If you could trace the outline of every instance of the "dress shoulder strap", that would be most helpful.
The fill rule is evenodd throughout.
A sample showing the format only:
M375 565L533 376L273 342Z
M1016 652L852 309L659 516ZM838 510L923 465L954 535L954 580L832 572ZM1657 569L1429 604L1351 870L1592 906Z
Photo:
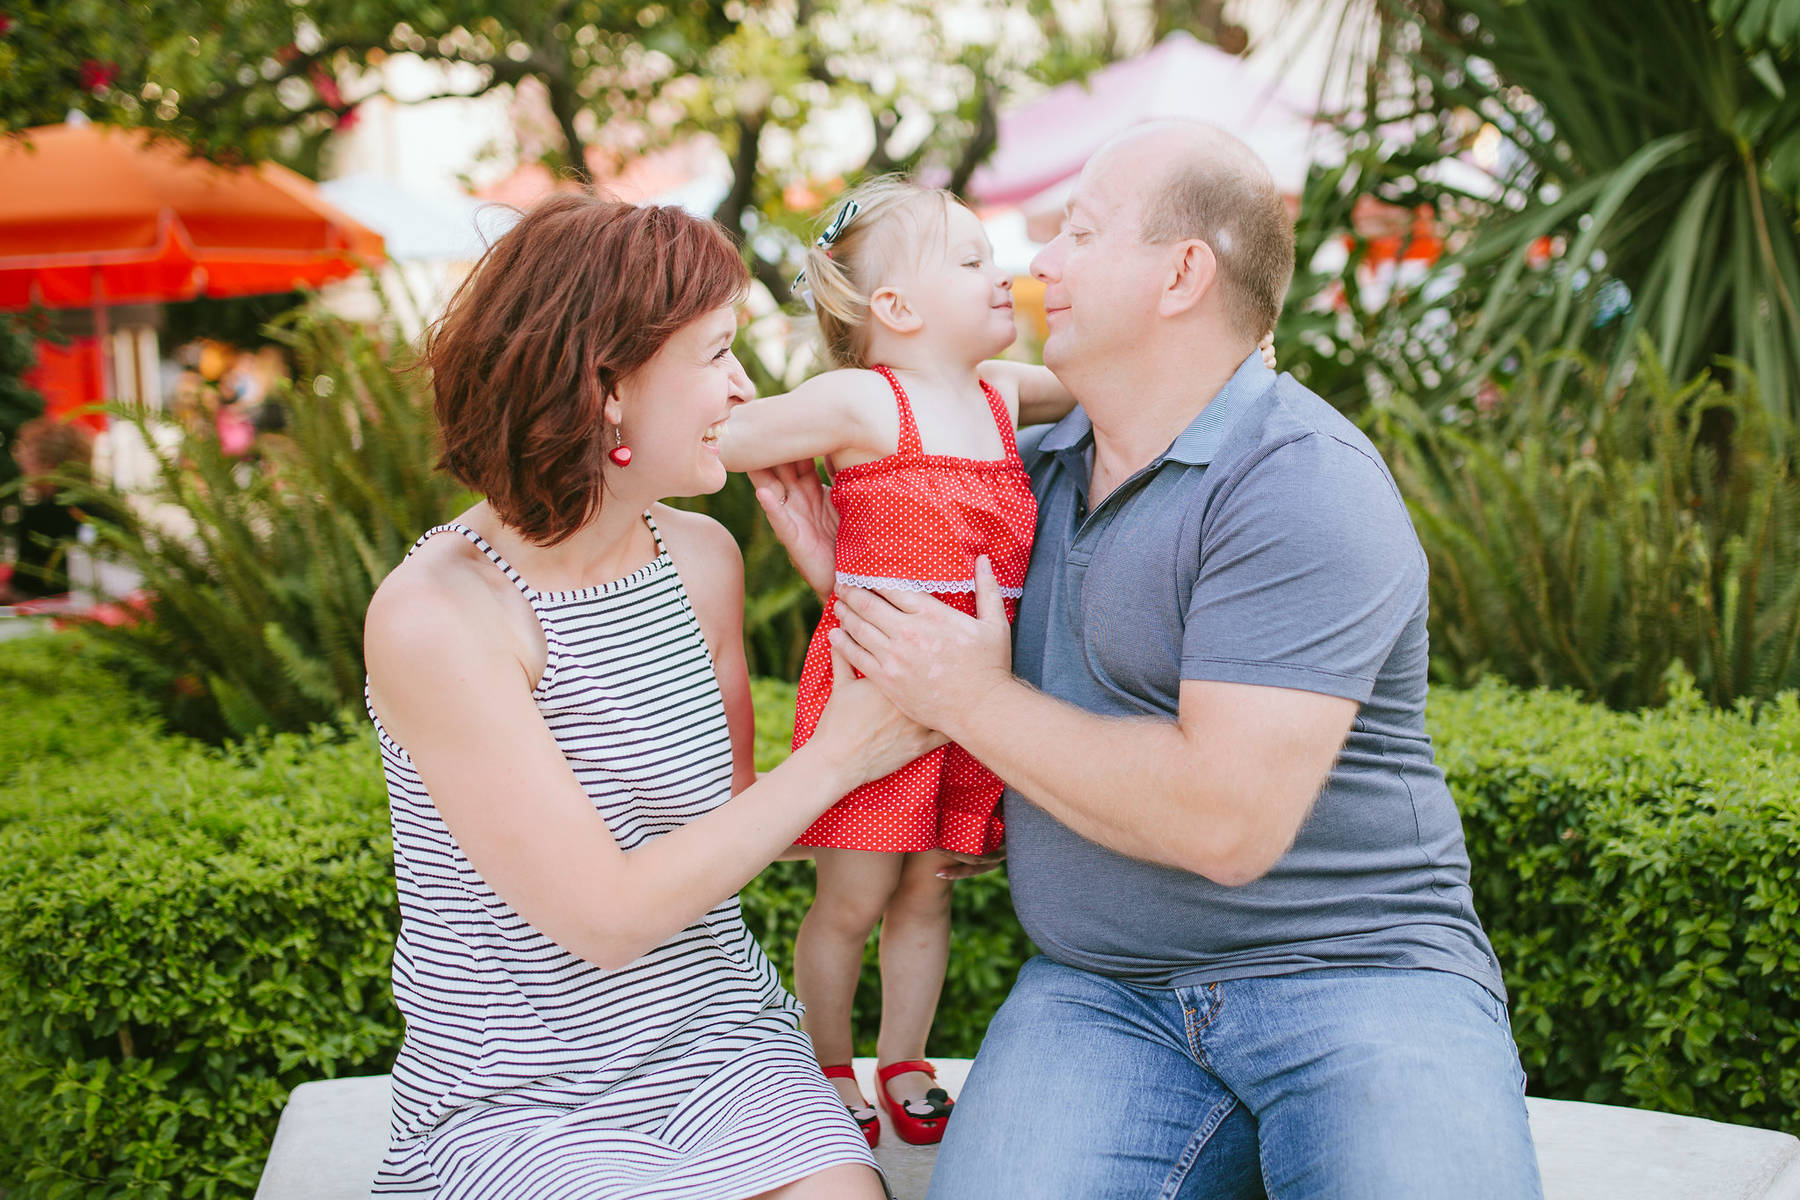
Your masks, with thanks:
M980 386L988 403L1001 437L1005 455L1010 458L1016 457L1018 453L1013 418L1000 394L986 379L979 380Z
M667 556L667 549L659 530L648 509L643 513L643 518L654 539L659 555Z
M420 537L408 553L408 558L435 535L448 531L458 533L466 538L506 575L528 600L535 598L537 592L522 577L482 536L464 524L452 522L431 528ZM658 545L661 550L661 541L658 535Z
M897 452L901 454L922 454L922 443L906 392L889 367L878 364L873 367L888 383L894 393L899 421L899 435Z

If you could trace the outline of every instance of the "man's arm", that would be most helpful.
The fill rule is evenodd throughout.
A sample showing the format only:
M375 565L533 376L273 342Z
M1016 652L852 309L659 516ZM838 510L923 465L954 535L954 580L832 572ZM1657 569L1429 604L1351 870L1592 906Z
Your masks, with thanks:
M1228 886L1246 884L1267 872L1290 845L1333 765L1359 706L1352 700L1295 689L1189 680L1181 685L1178 720L1100 716L1042 694L1011 675L1008 628L991 572L983 559L978 565L978 615L972 618L920 594L848 590L837 600L843 629L832 637L849 661L910 716L946 734L1036 804L1076 833L1126 855L1191 871Z
M970 617L921 595L848 591L838 597L843 630L865 653L846 656L911 716L952 737L1031 800L1081 835L1128 855L1184 868L1225 884L1242 884L1263 875L1291 845L1398 639L1418 617L1426 578L1423 554L1392 481L1369 449L1333 435L1311 434L1272 447L1213 496L1198 573L1182 615L1179 659L1167 665L1179 685L1174 716L1102 717L1033 691L1010 675L1008 629L985 567L978 572L978 616Z

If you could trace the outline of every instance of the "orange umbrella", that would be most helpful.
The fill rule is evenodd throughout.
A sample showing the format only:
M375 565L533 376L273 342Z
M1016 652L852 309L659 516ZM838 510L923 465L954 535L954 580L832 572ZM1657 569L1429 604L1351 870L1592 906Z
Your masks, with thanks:
M191 157L179 147L134 131L85 124L39 127L0 141L0 310L25 308L34 302L53 307L81 307L279 292L338 279L384 257L381 237L327 205L305 178L271 163L231 169Z

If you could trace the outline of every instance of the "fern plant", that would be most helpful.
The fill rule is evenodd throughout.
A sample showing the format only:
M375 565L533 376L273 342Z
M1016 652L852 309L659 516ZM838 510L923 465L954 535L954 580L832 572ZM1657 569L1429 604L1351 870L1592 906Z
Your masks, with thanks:
M1335 198L1306 198L1314 213L1349 235L1356 201L1374 198L1410 214L1424 208L1446 240L1445 252L1421 281L1394 291L1367 364L1396 389L1443 398L1471 395L1525 345L1570 350L1621 371L1633 360L1639 334L1649 335L1672 375L1685 379L1724 356L1749 365L1770 408L1790 420L1800 418L1800 81L1799 0L1287 0L1299 20L1337 22L1334 69L1361 85L1342 129L1348 147ZM1536 386L1556 391L1573 358L1548 361Z
M1463 684L1486 672L1526 685L1566 686L1620 709L1661 704L1673 664L1680 663L1714 704L1766 697L1800 682L1800 492L1787 442L1746 374L1729 390L1707 372L1676 386L1647 342L1642 345L1629 384L1616 388L1593 363L1573 366L1579 386L1553 391L1543 383L1547 371L1569 369L1567 361L1530 360L1488 414L1477 410L1448 422L1398 397L1381 403L1375 421L1431 562L1432 657L1438 677Z
M271 329L292 353L296 377L277 394L289 413L286 432L262 442L262 461L255 471L225 454L209 431L188 432L161 462L157 488L138 505L102 493L78 497L95 515L100 545L139 572L147 599L143 622L95 631L125 652L134 676L161 700L174 728L216 741L265 729L292 730L329 718L361 694L361 625L373 589L423 530L453 515L473 499L436 470L436 435L422 379L389 369L398 337L390 328L354 324L315 308L302 308ZM145 414L125 410L115 414L151 437Z

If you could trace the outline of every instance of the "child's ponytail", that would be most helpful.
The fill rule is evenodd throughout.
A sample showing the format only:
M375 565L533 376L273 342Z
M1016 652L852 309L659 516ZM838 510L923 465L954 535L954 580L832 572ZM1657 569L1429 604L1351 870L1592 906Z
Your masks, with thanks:
M819 325L826 356L834 368L865 367L861 351L867 340L862 334L869 317L869 296L858 289L836 257L839 251L813 244L807 248L805 259L806 286L811 290L811 304Z

